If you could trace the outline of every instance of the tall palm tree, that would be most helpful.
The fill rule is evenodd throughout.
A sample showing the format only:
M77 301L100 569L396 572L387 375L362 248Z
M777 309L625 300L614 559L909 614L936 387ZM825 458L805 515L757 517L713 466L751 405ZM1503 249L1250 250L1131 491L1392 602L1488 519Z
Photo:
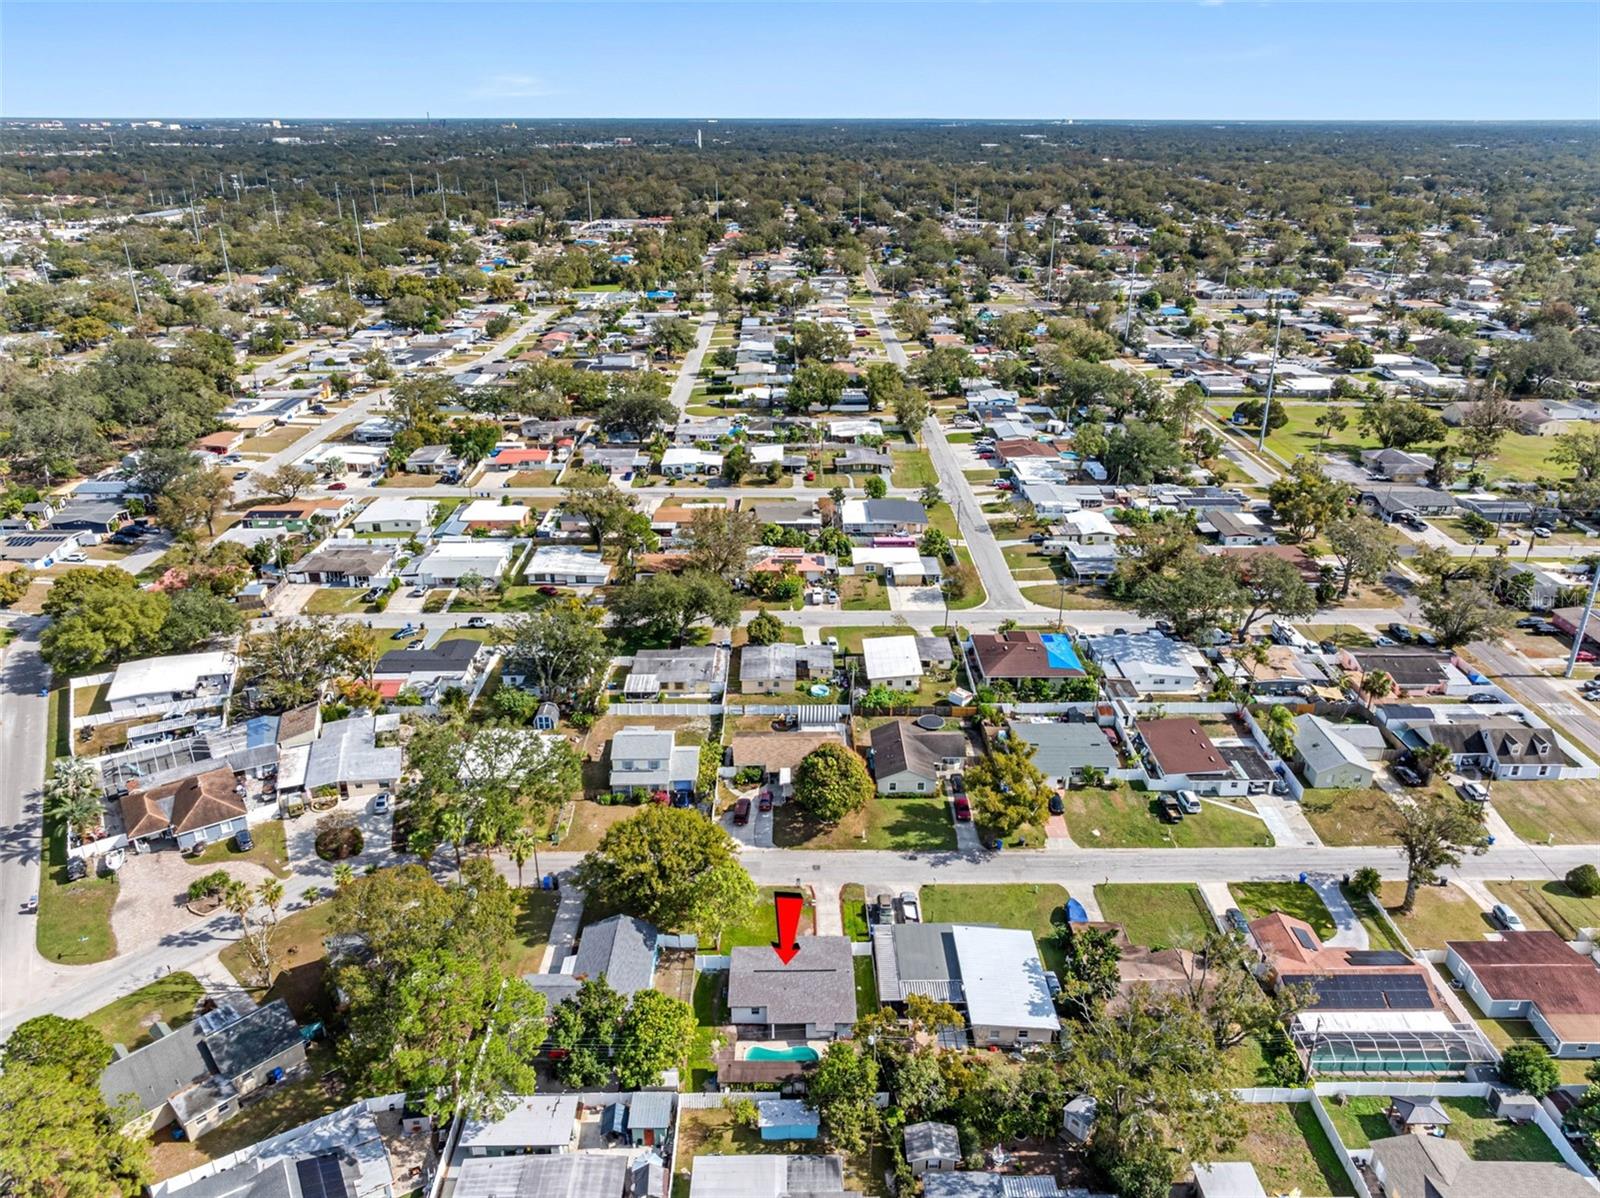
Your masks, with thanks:
M338 862L333 867L332 876L336 888L342 890L355 880L355 869L349 862Z
M519 890L523 885L523 866L531 854L534 861L537 876L541 875L537 854L537 838L526 828L518 828L511 836L506 843L507 852L517 867L517 883Z
M86 793L75 788L62 788L53 792L47 791L45 805L46 814L52 819L65 823L73 832L79 843L89 838L88 834L100 828L104 820L102 799L96 794Z
M465 815L457 809L446 812L441 819L440 830L444 838L453 846L455 865L459 883L462 875L461 848L467 836L467 821Z

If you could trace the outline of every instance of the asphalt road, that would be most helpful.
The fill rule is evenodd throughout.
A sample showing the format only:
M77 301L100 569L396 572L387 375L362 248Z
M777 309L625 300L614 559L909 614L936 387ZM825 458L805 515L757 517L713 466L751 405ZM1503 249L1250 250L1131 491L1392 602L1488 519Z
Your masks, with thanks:
M38 653L38 638L43 619L23 617L9 623L20 634L0 655L0 838L0 962L0 1006L8 1007L31 993L32 977L41 964L35 948L36 915L21 913L24 902L39 891L42 829L42 800L40 792L46 761L47 700L36 694L50 676Z

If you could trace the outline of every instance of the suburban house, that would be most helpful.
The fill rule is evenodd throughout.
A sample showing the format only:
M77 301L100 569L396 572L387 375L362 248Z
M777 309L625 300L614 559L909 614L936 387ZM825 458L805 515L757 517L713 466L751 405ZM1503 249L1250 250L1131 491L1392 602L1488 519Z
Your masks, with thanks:
M491 534L510 534L515 532L529 519L530 511L526 506L514 503L504 503L489 499L469 500L453 514L453 520L460 523L463 531L470 533L481 531Z
M1161 781L1160 790L1189 789L1212 795L1246 794L1246 781L1238 775L1197 721L1190 716L1140 721L1134 735L1152 779Z
M811 585L819 584L835 571L837 563L833 556L807 552L799 548L762 546L752 550L752 561L749 567L749 574L782 574L790 571Z
M551 1195L560 1198L609 1198L653 1193L647 1190L630 1189L630 1178L636 1175L635 1163L621 1152L550 1149L521 1151L507 1147L501 1147L482 1155L467 1155L456 1168L450 1184L454 1198L494 1198L517 1195Z
M432 528L438 508L437 502L428 498L378 497L360 513L352 523L353 530L359 533L387 533L410 537L422 537Z
M872 950L878 997L881 1004L903 1004L909 995L918 994L946 1002L965 1013L974 1047L1014 1047L1052 1042L1060 1031L1052 991L1031 931L991 926L942 923L880 924L874 931Z
M507 578L517 547L517 543L503 540L464 538L451 538L434 543L422 556L406 567L405 572L408 582L427 587L456 587L465 578L475 576L485 585L490 586Z
M870 734L871 760L873 773L879 795L936 794L941 776L961 767L966 758L968 743L964 732L930 732L917 727L911 720L897 720L878 725Z
M1085 677L1085 671L1069 636L1064 634L1014 630L997 634L975 633L970 636L967 647L978 678L985 683L1033 680L1057 681Z
M1347 789L1370 787L1377 771L1361 748L1341 735L1341 726L1317 715L1303 714L1294 718L1294 757L1308 786L1319 789Z
M663 692L679 698L690 697L715 698L723 694L727 683L731 652L718 646L686 646L681 648L660 650L649 649L636 652L623 686L624 695L631 699L652 699Z
M52 530L107 534L112 532L129 517L127 506L119 499L81 499L73 497L49 520L48 527Z
M1361 463L1374 477L1397 483L1416 483L1425 478L1435 463L1433 458L1425 454L1412 453L1394 448L1361 451Z
M396 547L375 542L355 540L328 540L309 554L288 566L289 581L299 584L335 587L357 587L368 588L387 584L399 555Z
M777 1155L742 1154L738 1155L694 1155L688 1198L854 1198L854 1192L844 1189L843 1157L836 1155Z
M157 838L172 837L182 851L220 841L248 828L246 801L239 793L234 770L225 764L201 773L145 788L135 779L129 779L119 806L128 843Z
M915 545L887 545L869 547L865 546L855 549L852 556L853 566L867 576L881 578L886 585L903 586L922 586L936 584L942 577L942 570L936 557L922 555Z
M821 520L816 501L763 501L748 505L762 526L775 525L781 528L795 528L810 532L820 530Z
M1192 645L1155 631L1137 633L1118 633L1084 636L1079 643L1083 649L1104 671L1103 686L1112 697L1133 697L1143 694L1177 694L1195 691L1203 685L1208 672L1206 660L1199 650Z
M892 498L862 500L847 499L842 506L841 527L846 534L855 537L919 537L926 528L928 521L925 509L915 500Z
M435 444L421 446L408 455L403 464L404 473L427 475L459 475L464 465L463 460L446 445Z
M1536 728L1512 717L1494 716L1448 722L1412 723L1409 730L1425 745L1443 744L1450 750L1452 768L1476 770L1495 779L1538 778L1557 778L1574 771L1581 764L1562 751L1554 732L1548 728Z
M923 1198L1041 1198L1077 1198L1081 1190L1061 1190L1053 1176L994 1172L956 1171L952 1172L930 1172L923 1176Z
M1059 540L1065 544L1084 546L1111 546L1119 539L1111 521L1101 512L1094 510L1066 511L1059 519L1059 530L1056 534Z
M526 570L527 581L532 584L584 587L605 586L611 575L612 567L600 553L563 545L540 545L533 553Z
M1384 1198L1483 1198L1487 1196L1536 1195L1540 1198L1593 1198L1593 1185L1564 1164L1518 1160L1473 1160L1459 1140L1404 1134L1370 1141L1370 1170L1381 1186Z
M952 1125L933 1122L922 1122L905 1126L903 1130L903 1142L904 1156L915 1178L929 1171L952 1171L958 1168L963 1159L958 1133Z
M693 745L676 746L674 732L645 726L627 726L618 731L610 743L610 763L609 785L614 792L629 792L636 790L693 792L697 782L701 748Z
M831 1040L850 1036L857 1016L853 961L851 942L843 936L800 936L797 955L785 966L768 945L735 947L731 954L728 984L729 1020L744 1038L775 1040Z
M383 654L374 667L373 680L380 694L387 700L393 700L400 690L414 690L427 701L433 700L453 687L470 694L495 651L474 638L441 639L433 647L416 650L392 650Z
M277 999L242 1015L225 1005L201 1014L175 1030L159 1022L151 1030L158 1038L130 1053L118 1044L113 1058L100 1075L99 1090L114 1111L126 1101L134 1114L123 1131L141 1136L176 1123L186 1139L194 1140L238 1113L243 1098L304 1065L306 1058L301 1032L283 999Z
M1542 931L1505 931L1498 940L1447 941L1446 966L1488 1019L1527 1019L1553 1055L1565 1058L1600 1058L1600 970L1589 956L1576 953L1557 933Z
M1385 522L1391 523L1398 518L1407 516L1430 517L1448 516L1457 507L1455 498L1447 492L1419 486L1398 484L1390 486L1364 489L1360 496L1360 502Z
M861 447L851 447L835 455L833 462L833 470L838 473L851 474L874 474L891 470L893 466L892 456L884 451Z
M720 475L724 455L704 450L692 445L684 446L671 446L664 451L660 464L660 472L667 477L687 477L700 475L712 477Z
M1276 545L1276 537L1270 528L1254 515L1247 513L1222 510L1209 510L1205 514L1200 522L1201 531L1209 530L1216 538L1217 543L1224 546L1255 546Z
M626 998L652 986L659 955L659 931L648 922L629 916L617 915L583 927L576 951L563 960L560 972L527 974L523 979L545 995L552 1005L576 996L581 980L604 977L612 989Z
M921 685L924 672L916 638L913 634L863 638L862 645L865 673L870 686L882 685L894 690L917 690Z
M789 732L740 733L733 736L729 745L731 764L736 771L754 767L760 769L764 780L774 787L777 797L785 799L792 790L793 772L805 758L824 744L844 744L839 735L831 726L823 729Z
M797 683L814 681L831 682L834 669L833 650L825 645L799 645L777 643L763 646L746 644L740 651L739 690L746 694L770 694L793 690Z
M1033 764L1043 775L1048 785L1058 789L1064 789L1081 781L1087 769L1099 770L1104 776L1121 767L1119 755L1110 738L1113 733L1093 722L1074 723L1013 721L1009 726L1009 734L1034 748Z
M1340 649L1337 660L1340 667L1358 679L1368 673L1381 670L1390 677L1398 694L1402 696L1433 694L1437 695L1464 696L1474 689L1474 685L1456 665L1450 653L1422 648L1396 648Z
M280 758L278 789L281 796L291 796L300 791L333 793L343 797L365 797L393 788L402 772L402 749L396 744L378 745L379 729L391 733L400 727L397 715L355 716L322 724L320 735L310 743L284 750Z
M323 520L335 525L341 520L355 501L342 498L325 499L303 499L290 502L254 507L245 512L241 522L245 528L300 528L314 520Z
M1250 922L1250 935L1263 954L1264 979L1269 985L1305 988L1315 999L1289 1020L1289 1035L1313 1071L1341 1073L1396 1072L1441 1072L1492 1059L1494 1052L1474 1023L1456 1023L1439 997L1432 967L1401 952L1326 945L1308 923L1280 912Z
M516 1097L507 1110L496 1118L479 1118L466 1121L459 1138L459 1152L469 1157L564 1154L572 1151L578 1138L578 1118L579 1098L575 1095L532 1095Z
M231 652L220 650L138 659L122 663L114 670L104 698L112 712L134 712L149 708L162 708L183 700L206 699L225 700L231 691L238 660Z

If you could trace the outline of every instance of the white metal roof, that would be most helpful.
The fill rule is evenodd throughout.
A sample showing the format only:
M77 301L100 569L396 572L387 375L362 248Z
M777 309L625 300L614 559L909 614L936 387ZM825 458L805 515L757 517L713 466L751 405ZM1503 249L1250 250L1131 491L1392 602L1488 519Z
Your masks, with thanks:
M923 672L915 636L911 635L888 636L863 639L862 649L867 677L871 680L886 678L921 676Z
M139 698L144 696L183 692L195 689L200 679L225 675L231 676L236 666L235 658L227 650L146 658L122 663L115 670L107 691L106 702Z
M974 1025L1059 1030L1060 1025L1032 933L1025 930L984 926L955 925L952 929L969 1019Z

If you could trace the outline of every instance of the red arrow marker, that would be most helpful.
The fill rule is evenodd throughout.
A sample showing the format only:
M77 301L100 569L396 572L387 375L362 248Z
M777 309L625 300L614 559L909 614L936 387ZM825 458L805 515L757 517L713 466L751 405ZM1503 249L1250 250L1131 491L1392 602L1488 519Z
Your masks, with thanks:
M796 892L777 892L774 899L778 940L773 943L773 947L780 961L786 966L799 951L797 935L804 904L804 896Z

